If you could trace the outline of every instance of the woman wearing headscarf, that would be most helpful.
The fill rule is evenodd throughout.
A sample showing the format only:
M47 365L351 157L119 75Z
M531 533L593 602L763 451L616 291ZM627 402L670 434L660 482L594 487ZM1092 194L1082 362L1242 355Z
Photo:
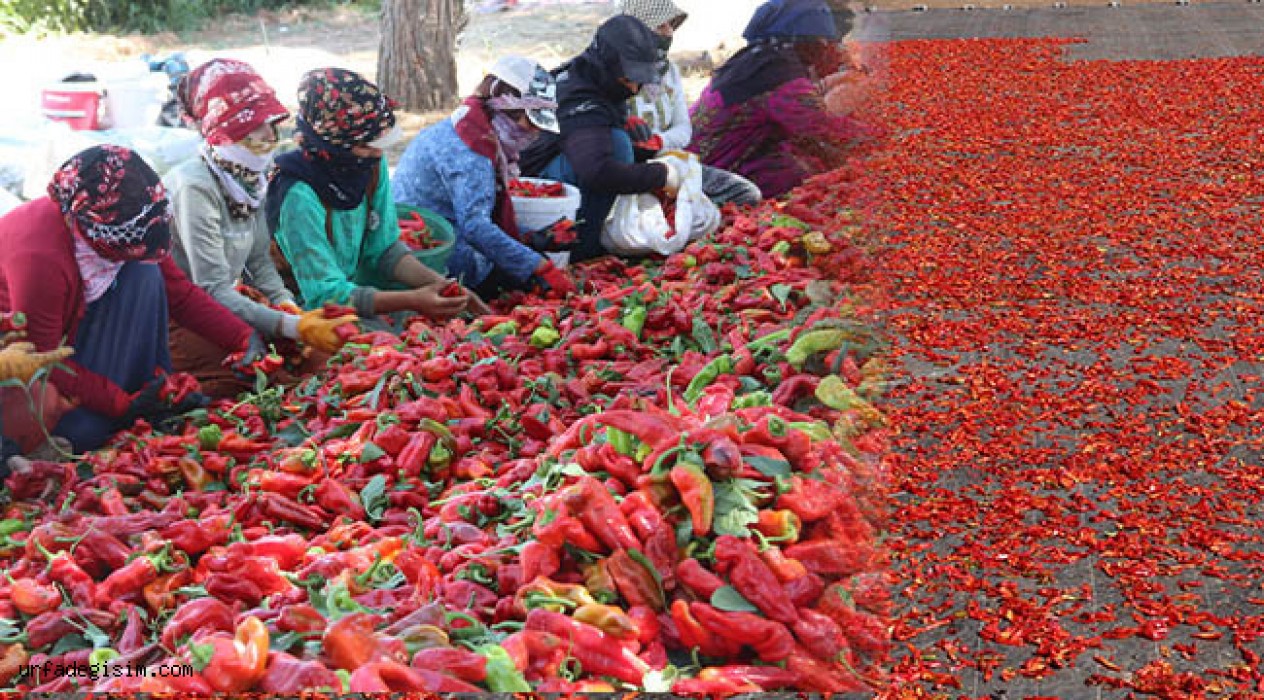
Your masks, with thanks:
M323 356L335 352L342 346L334 329L342 323L356 321L354 316L326 320L321 310L302 313L281 278L270 255L271 239L261 207L267 185L265 172L278 141L277 124L290 116L263 79L245 62L215 58L189 73L179 91L183 108L204 136L198 158L187 161L167 174L165 181L174 210L174 259L191 280L267 339L300 340ZM197 377L206 393L216 396L232 396L249 386L224 366L220 348L183 329L171 330L173 367ZM278 309L255 301L238 291L239 281L247 284Z
M687 149L693 137L693 131L686 92L679 67L667 57L676 32L689 16L671 0L620 0L620 11L640 20L654 31L657 47L657 69L660 75L660 83L645 88L630 101L631 116L627 127L637 156L653 157L664 151L681 151ZM744 177L705 164L702 169L702 187L705 194L718 206L730 202L738 204L756 204L762 199L759 188Z
M648 193L662 189L674 194L680 187L681 174L668 162L635 163L632 142L625 129L629 115L627 102L646 85L657 83L661 76L656 68L657 44L653 33L642 21L627 15L615 16L601 25L588 49L554 72L557 79L559 135L543 135L523 156L522 172L577 185L583 195L578 216L579 241L571 256L572 262L602 256L601 231L618 195Z
M0 219L0 311L22 310L27 320L27 339L39 351L51 351L65 340L76 350L66 364L72 372L54 370L49 377L52 388L78 407L56 420L52 433L67 438L76 450L92 450L104 444L112 433L140 418L159 423L206 402L199 393L173 406L163 398L163 374L171 370L168 342L168 319L219 345L225 353L243 352L242 364L257 360L253 330L190 281L169 256L171 212L165 189L154 171L138 156L126 148L104 145L90 148L69 159L54 175L46 197L29 202ZM37 422L14 436L6 413L6 433L27 448L42 431Z
M399 312L414 312L439 320L451 318L467 308L481 312L487 307L468 293L446 298L441 293L448 280L419 262L399 239L399 226L382 149L399 137L391 100L374 85L352 71L329 67L306 73L298 88L297 151L279 156L266 196L267 223L293 272L304 309L316 309L328 303L351 306L362 319L376 319Z
M851 23L847 12L833 13L824 0L772 0L759 7L743 33L748 44L715 73L693 109L694 138L691 146L705 164L738 173L757 184L765 197L777 197L801 183L807 176L838 166L846 143L865 132L857 121L831 115L824 105L819 81L837 70L843 57L838 42Z
M497 62L475 91L449 119L423 130L406 150L396 170L392 185L395 201L428 209L454 222L457 234L453 253L448 262L448 274L476 290L483 297L494 296L507 289L542 289L563 296L576 291L572 280L546 257L523 242L508 189L509 180L518 176L520 152L536 139L541 130L557 132L555 88L553 77L532 60L511 55Z

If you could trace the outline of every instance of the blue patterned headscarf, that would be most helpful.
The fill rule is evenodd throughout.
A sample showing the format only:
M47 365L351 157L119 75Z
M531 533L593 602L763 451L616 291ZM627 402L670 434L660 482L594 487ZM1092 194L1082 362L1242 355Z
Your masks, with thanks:
M790 41L809 39L824 39L834 41L841 39L833 12L824 0L770 0L756 10L742 35L750 44L775 40Z

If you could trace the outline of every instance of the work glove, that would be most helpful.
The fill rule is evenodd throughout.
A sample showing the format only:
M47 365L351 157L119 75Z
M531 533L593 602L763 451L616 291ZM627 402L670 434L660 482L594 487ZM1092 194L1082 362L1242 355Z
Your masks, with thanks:
M642 163L654 158L663 148L664 144L661 136L653 131L649 124L639 117L629 117L625 125L625 130L632 142L635 162Z
M678 168L671 162L665 159L656 159L649 162L663 165L667 170L667 177L663 188L666 193L674 198L677 195L682 184L682 176Z
M543 228L530 232L527 236L528 245L534 250L540 252L562 252L572 250L578 242L578 231L573 221L563 218Z
M336 329L343 324L354 324L360 319L355 315L347 315L334 318L325 318L324 310L317 310L300 314L298 322L298 330L299 340L304 344L324 353L336 353L346 343L337 334Z
M73 348L64 347L48 352L35 352L35 346L28 342L17 342L0 349L0 381L15 379L27 384L39 370L58 363L75 353Z
M210 403L209 397L198 392L190 392L173 404L165 398L163 390L167 382L166 376L158 376L148 382L138 391L132 395L132 401L123 419L129 424L143 418L156 428L170 433L180 423L180 416L190 411L207 407Z
M565 297L578 292L575 284L565 272L554 265L551 260L544 258L533 274L534 287L543 293L550 293L561 297Z
M648 142L654 135L654 131L644 119L636 116L630 116L626 119L624 130L634 144Z
M241 380L246 381L253 379L254 373L251 368L254 363L262 359L267 355L268 351L262 336L255 330L250 336L245 347L240 352L241 356L231 363L230 368Z

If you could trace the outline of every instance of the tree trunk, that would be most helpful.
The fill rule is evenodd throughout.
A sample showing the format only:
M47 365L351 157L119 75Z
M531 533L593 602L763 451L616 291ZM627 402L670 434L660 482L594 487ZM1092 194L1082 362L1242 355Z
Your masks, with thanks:
M376 79L382 90L400 103L403 109L414 112L448 109L454 106L459 98L455 56L457 36L464 27L466 19L463 0L381 0L381 40Z

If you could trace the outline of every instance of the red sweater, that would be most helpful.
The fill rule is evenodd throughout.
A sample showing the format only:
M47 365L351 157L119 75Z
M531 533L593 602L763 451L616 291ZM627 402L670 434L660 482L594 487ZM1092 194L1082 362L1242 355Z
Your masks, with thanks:
M27 316L27 339L43 352L63 344L73 345L78 325L86 310L83 281L74 255L74 244L59 207L45 196L18 207L0 219L0 311L21 311ZM159 263L165 281L170 316L176 323L232 352L244 347L253 330L189 280L168 254ZM104 376L88 370L72 360L67 363L76 373L54 372L50 382L67 398L77 399L81 407L112 417L122 416L130 405L131 398L123 389Z

